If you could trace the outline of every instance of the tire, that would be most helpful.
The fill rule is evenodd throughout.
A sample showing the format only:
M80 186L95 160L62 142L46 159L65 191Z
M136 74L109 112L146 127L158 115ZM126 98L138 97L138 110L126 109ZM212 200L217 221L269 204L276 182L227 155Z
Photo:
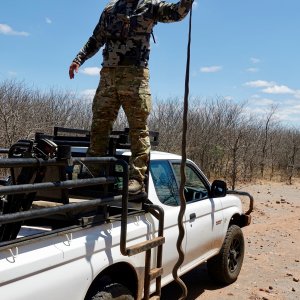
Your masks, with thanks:
M223 243L222 247L218 255L208 260L207 264L208 272L211 278L216 281L223 284L230 284L236 281L242 267L244 257L245 247L243 233L240 227L233 225L228 228L225 239Z
M126 287L121 284L117 283L110 283L102 288L102 290L97 292L95 295L91 297L91 300L134 300L134 297L133 297L131 292Z

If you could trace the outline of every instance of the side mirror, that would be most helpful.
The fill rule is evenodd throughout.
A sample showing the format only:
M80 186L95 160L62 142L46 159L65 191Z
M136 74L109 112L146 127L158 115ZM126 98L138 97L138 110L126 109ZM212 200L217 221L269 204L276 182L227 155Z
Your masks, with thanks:
M214 180L211 186L211 197L224 197L226 196L227 186L226 182L225 182L221 180Z

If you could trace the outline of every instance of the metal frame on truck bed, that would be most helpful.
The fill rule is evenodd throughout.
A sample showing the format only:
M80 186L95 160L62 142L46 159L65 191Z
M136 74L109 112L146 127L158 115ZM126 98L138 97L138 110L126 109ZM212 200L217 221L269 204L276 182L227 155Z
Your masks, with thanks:
M34 239L45 239L50 235L67 234L83 227L94 226L117 219L121 221L120 250L123 255L131 256L145 251L144 299L149 299L150 287L150 282L156 278L156 298L160 295L161 286L162 260L164 217L164 212L159 206L151 204L147 199L147 181L146 185L146 192L133 196L128 197L128 163L124 157L117 157L116 148L130 149L129 133L128 129L121 131L113 131L110 140L107 156L103 157L86 157L80 148L89 146L89 131L69 128L55 127L53 136L37 132L34 140L20 140L9 149L1 149L1 153L7 153L8 158L0 158L0 168L10 169L10 176L0 182L1 186L0 191L1 196L0 205L0 249L10 249L19 245L29 243ZM146 213L147 211L160 221L157 236L136 245L127 246L127 223L128 215ZM101 164L105 171L101 176L88 178L81 172L87 164ZM29 236L20 236L21 226L31 226L46 227L51 229ZM152 248L157 248L156 255L156 267L151 269L151 252ZM158 144L158 132L150 132L152 146Z

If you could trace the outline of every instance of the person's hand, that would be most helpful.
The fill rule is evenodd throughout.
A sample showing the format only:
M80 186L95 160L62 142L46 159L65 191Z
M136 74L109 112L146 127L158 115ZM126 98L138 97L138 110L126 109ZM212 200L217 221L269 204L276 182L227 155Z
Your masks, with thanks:
M74 70L77 74L78 73L79 65L77 63L73 62L72 63L69 68L69 75L70 79L73 79L74 77Z

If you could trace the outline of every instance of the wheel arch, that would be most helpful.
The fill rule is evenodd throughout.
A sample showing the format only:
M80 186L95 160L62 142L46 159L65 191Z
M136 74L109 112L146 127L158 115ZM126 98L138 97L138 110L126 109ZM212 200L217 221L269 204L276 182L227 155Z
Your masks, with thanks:
M89 300L96 290L105 285L111 282L118 283L123 285L129 289L136 298L138 293L138 276L136 271L133 266L126 262L118 262L108 267L99 273L93 281L90 286L85 297L85 300Z
M231 218L229 223L228 228L232 225L236 225L242 228L249 225L251 221L251 219L250 215L241 214L235 213Z

